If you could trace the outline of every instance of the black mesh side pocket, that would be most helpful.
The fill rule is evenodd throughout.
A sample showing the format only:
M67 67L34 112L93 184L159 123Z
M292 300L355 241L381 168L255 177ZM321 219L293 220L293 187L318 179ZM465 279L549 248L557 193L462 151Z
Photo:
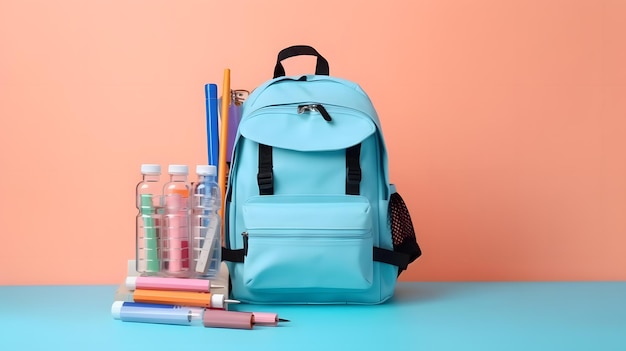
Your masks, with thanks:
M389 209L389 214L392 236L394 251L403 253L409 255L410 258L409 263L410 263L417 259L422 253L420 248L417 242L414 229L408 208L400 195L396 191L390 196ZM399 268L398 275L403 271Z

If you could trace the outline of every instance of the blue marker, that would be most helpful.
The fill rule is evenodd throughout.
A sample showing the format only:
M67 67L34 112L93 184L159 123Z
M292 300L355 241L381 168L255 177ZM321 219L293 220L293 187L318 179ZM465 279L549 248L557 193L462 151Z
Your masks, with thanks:
M179 306L129 302L119 301L115 301L112 306L111 311L113 318L129 322L137 322L182 325L202 325L202 322L204 309L197 307L187 307Z
M205 84L206 115L207 139L208 153L208 164L211 165L218 166L219 157L218 147L219 149L219 137L220 133L218 127L218 109L217 86L216 84Z

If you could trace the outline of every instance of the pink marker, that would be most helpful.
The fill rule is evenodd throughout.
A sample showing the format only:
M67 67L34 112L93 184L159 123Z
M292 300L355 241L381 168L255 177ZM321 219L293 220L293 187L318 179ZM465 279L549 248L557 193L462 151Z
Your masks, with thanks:
M133 291L137 289L158 290L184 291L197 292L210 292L212 287L210 280L201 279L181 278L153 277L149 276L144 277L140 276L128 276L125 282L127 289ZM220 288L223 286L213 286L216 288Z

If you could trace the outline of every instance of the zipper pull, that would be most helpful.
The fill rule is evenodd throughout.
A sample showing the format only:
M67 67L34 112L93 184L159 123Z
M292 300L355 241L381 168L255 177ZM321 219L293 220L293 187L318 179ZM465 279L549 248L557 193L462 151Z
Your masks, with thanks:
M324 119L328 122L332 121L332 119L330 115L327 111L323 105L319 104L320 105L314 105L316 106L316 110L321 114Z
M244 256L247 256L248 248L248 233L249 232L245 231L241 233L241 234L243 238L243 244Z

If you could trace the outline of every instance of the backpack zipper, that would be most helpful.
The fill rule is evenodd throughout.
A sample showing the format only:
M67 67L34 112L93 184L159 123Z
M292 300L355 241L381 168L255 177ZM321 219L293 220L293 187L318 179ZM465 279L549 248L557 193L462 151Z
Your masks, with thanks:
M297 110L297 114L301 114L308 111L316 111L320 113L324 119L328 122L332 121L332 118L323 105L319 104L307 104L303 105L298 105Z
M262 233L264 232L252 234L254 237L277 238L296 238L300 239L313 238L319 238L350 239L364 239L371 238L372 234L371 230L354 229L346 230L340 230L343 234L336 234L337 230L332 230L331 233L323 234L317 234L313 235L304 233L294 234L274 234L270 231L269 233ZM249 237L250 235L248 231L244 231L241 233L243 240L243 244L244 256L247 256L249 244Z

